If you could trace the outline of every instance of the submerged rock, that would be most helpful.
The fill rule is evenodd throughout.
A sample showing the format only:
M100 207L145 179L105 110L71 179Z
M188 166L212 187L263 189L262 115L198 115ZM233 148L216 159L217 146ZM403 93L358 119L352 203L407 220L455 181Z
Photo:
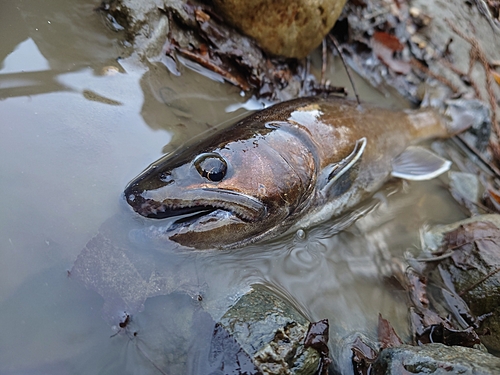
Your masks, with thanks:
M319 45L324 37L330 30L338 18L347 0L295 0L291 1L255 0L214 0L215 4L221 12L224 18L243 33L254 38L262 48L271 54L297 58L303 58Z
M328 364L325 354L318 351L318 335L311 333L310 324L294 307L277 296L264 287L254 286L252 290L239 299L237 303L224 314L216 326L212 341L211 357L216 358L219 354L219 370L226 369L238 361L243 364L251 374L299 374L303 375L319 373L320 369ZM328 326L326 323L326 334L327 338Z
M373 366L371 374L377 375L416 374L430 374L434 375L449 374L460 374L479 375L498 374L500 370L500 359L488 353L476 349L457 346L448 346L441 344L429 344L421 346L414 346L404 345L394 348L387 348L382 350L377 360Z

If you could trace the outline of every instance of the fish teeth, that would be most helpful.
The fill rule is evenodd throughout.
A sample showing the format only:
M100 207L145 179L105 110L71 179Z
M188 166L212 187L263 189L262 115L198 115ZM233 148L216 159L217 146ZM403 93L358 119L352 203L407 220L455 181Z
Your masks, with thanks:
M210 201L206 202L202 200L197 200L195 201L168 201L156 207L149 205L148 210L152 213L160 212L164 212L170 209L171 210L194 207L205 206L211 207L215 209L221 209L232 212L237 216L244 220L250 221L255 218L244 209L239 206L226 202L216 202Z

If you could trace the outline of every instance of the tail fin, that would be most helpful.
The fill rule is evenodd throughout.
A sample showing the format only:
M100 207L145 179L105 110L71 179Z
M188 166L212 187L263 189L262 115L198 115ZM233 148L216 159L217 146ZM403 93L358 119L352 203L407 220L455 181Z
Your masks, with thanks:
M490 111L486 104L481 101L474 99L458 99L454 100L446 100L444 113L448 118L447 128L450 135L455 135L470 128L474 131L482 134L491 132L491 118Z

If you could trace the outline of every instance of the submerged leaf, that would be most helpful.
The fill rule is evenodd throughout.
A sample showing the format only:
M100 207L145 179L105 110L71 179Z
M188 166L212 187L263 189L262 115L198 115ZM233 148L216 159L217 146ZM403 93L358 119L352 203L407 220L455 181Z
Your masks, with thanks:
M396 347L402 345L403 343L388 320L384 319L381 314L379 314L378 325L378 339L380 343L382 348Z
M104 315L113 323L122 319L123 310L132 315L142 310L145 300L150 297L165 295L175 292L185 292L191 295L199 294L199 281L195 263L190 258L170 257L166 254L162 254L160 262L158 254L153 253L149 254L142 246L138 246L129 239L130 226L137 224L126 222L121 216L117 215L109 219L101 225L99 231L86 245L77 258L70 272L71 277L80 281L88 288L94 290L104 298Z
M379 354L373 348L368 345L358 336L352 345L351 350L353 354L352 357L352 362L354 370L356 375L366 375L371 374L372 365L376 360Z

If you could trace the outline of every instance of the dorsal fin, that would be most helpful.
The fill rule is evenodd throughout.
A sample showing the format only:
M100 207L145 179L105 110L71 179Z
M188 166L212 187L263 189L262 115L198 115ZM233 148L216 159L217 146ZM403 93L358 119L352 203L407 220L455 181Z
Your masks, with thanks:
M432 179L449 170L451 166L451 161L445 159L424 148L416 146L409 146L405 151L396 158L394 160L392 164L392 176L409 180L419 181Z

